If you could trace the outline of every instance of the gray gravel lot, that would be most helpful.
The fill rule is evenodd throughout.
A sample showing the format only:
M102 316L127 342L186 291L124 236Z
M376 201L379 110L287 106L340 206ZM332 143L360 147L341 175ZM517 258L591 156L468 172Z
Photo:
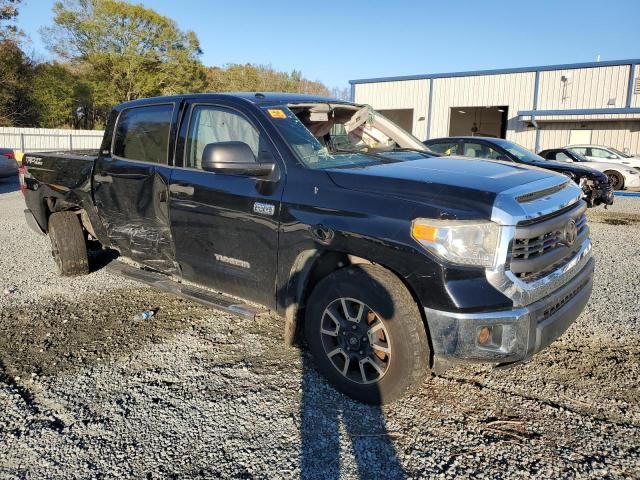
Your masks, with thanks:
M310 360L297 349L282 347L280 320L266 316L252 322L196 305L99 270L83 278L59 278L48 255L48 240L31 232L23 222L23 197L4 181L0 187L0 221L0 478L293 478L368 478L483 477L490 478L561 477L640 478L640 301L638 295L640 260L640 198L617 198L614 207L589 212L597 266L594 292L586 311L562 338L527 364L506 371L483 366L463 366L447 372L443 377L429 379L415 395L383 409L360 405L336 393L313 370ZM156 318L136 324L130 318L144 308L160 308ZM2 295L4 288L18 289L10 295Z

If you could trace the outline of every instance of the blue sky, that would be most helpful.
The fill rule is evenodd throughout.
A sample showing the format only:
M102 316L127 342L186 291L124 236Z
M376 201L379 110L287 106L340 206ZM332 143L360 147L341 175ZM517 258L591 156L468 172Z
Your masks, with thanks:
M409 0L381 1L374 0L309 2L299 1L197 0L143 0L145 5L173 18L182 29L196 31L204 52L202 59L206 65L222 65L228 63L249 63L269 64L280 70L300 69L307 78L321 81L331 87L346 87L349 79L593 61L600 55L601 60L640 58L640 0L555 0L467 1L457 0L425 1ZM31 38L30 50L39 58L48 58L38 31L42 26L51 24L53 0L23 0L18 24Z

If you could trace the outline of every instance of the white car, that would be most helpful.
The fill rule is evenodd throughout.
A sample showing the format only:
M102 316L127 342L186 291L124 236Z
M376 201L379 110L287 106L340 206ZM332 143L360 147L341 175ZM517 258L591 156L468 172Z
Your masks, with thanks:
M620 164L640 170L640 156L627 154L619 151L615 148L595 145L588 145L582 144L580 145L571 145L563 148L571 149L582 155L588 159L593 161Z
M584 166L597 170L606 174L613 190L634 189L640 189L640 169L633 168L629 165L619 163L596 161L591 160L578 152L576 149L566 147L564 148L549 149L541 151L538 155L546 159L555 161L580 163Z

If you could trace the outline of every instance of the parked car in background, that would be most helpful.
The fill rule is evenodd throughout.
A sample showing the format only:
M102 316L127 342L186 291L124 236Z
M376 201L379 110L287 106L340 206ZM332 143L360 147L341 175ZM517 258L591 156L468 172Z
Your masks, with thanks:
M6 148L0 147L0 154L9 158L16 159L15 151L14 150L10 148Z
M15 159L0 153L0 178L4 178L11 177L17 175L18 171L18 165Z
M518 163L551 170L566 175L576 182L583 190L587 204L591 207L602 204L610 206L613 202L613 192L607 176L596 170L581 165L568 162L555 162L546 160L519 145L504 139L484 137L462 137L449 137L428 140L423 143L431 150L440 154L489 159L493 160Z
M566 162L570 163L574 162L579 163L604 173L609 178L609 182L614 190L621 190L625 188L640 188L640 171L625 165L591 160L574 150L567 148L552 149L544 150L537 154L545 159L560 162Z
M592 145L570 145L563 148L565 148L573 150L590 160L602 162L621 164L640 170L640 156L628 154L611 147Z

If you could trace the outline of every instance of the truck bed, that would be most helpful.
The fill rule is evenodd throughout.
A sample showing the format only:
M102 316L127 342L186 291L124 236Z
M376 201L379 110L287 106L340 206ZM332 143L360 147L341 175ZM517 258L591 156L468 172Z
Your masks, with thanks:
M98 150L77 150L79 151L30 153L25 155L22 162L24 177L24 184L23 188L26 204L43 231L47 231L47 213L47 201L65 202L81 208L92 210L93 204L91 186L93 168L98 157Z

